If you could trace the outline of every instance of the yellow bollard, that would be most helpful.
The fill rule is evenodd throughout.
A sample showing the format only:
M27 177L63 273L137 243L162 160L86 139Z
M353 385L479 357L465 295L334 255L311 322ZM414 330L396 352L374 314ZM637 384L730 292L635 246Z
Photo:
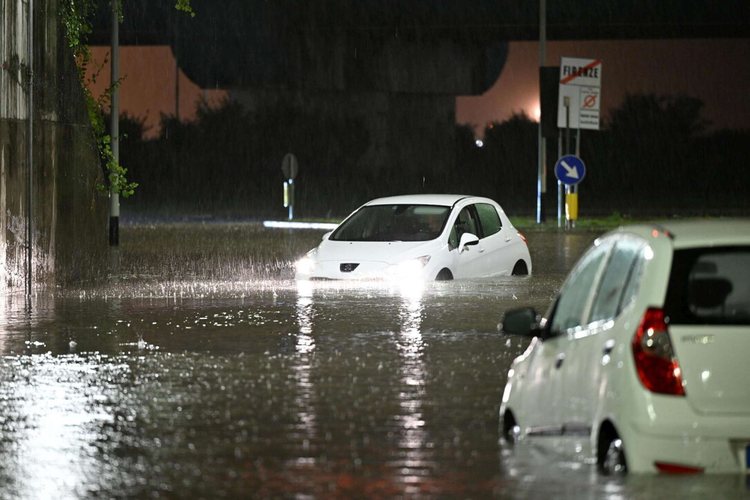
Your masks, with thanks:
M575 192L570 193L566 193L566 219L570 221L575 221L578 217L578 194Z

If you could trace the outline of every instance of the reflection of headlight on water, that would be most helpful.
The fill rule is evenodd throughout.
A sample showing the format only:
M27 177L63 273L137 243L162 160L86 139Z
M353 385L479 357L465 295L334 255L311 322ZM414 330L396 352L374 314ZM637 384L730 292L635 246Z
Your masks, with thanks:
M391 279L402 280L407 280L419 278L422 278L423 271L430 259L430 255L426 255L417 258L408 260L389 266L386 271L387 276Z

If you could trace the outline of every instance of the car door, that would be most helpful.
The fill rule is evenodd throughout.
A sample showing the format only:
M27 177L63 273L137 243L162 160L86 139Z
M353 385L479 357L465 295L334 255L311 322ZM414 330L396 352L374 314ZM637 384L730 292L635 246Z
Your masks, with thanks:
M457 250L456 263L457 268L456 277L465 278L484 277L510 274L515 261L507 250L508 245L512 242L512 238L504 228L497 210L492 204L480 202L466 206L460 212L456 220L451 236L452 243L457 246L462 233L470 233L476 235L479 239L478 243Z
M583 448L587 443L592 431L601 390L607 388L602 379L602 371L607 368L611 354L616 346L616 331L622 310L628 306L634 297L642 267L642 251L646 243L638 237L627 235L619 235L611 238L612 250L608 252L599 277L592 284L593 294L588 311L583 311L582 326L573 335L566 354L566 362L563 411L562 420L566 435L577 450Z
M611 244L607 242L600 242L588 250L571 271L561 289L554 309L548 321L548 330L550 337L544 341L544 355L539 357L539 363L533 367L533 375L536 384L539 384L538 393L540 400L539 415L536 419L539 429L529 429L529 435L540 434L544 435L555 434L562 435L565 430L565 409L566 385L574 382L570 376L576 373L568 359L573 348L573 344L580 333L591 304L593 287L599 278L606 257L611 248Z
M449 238L449 247L455 255L454 278L470 278L479 276L483 267L482 263L484 256L484 248L479 243L461 248L460 245L461 236L466 233L472 234L479 237L479 223L476 211L472 205L467 205L460 210L453 224Z
M482 276L510 275L516 260L509 248L513 241L513 236L509 227L504 227L500 216L495 206L489 203L476 203L474 206L478 217L479 225L479 245L483 252L477 272Z

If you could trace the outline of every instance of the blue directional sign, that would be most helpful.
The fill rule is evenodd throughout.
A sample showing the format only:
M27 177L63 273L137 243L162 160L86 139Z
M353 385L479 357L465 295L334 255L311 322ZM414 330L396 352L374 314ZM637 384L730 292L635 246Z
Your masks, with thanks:
M574 155L564 155L555 163L555 175L561 182L567 185L577 185L585 176L586 171L584 163L580 158Z

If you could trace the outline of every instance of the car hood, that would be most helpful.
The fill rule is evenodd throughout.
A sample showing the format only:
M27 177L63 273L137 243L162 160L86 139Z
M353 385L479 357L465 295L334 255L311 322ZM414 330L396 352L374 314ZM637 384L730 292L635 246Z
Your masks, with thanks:
M413 242L358 242L325 240L318 246L316 258L319 262L331 261L344 262L381 262L391 264L400 262L405 259L414 258L425 255L430 255L441 246L434 240Z

